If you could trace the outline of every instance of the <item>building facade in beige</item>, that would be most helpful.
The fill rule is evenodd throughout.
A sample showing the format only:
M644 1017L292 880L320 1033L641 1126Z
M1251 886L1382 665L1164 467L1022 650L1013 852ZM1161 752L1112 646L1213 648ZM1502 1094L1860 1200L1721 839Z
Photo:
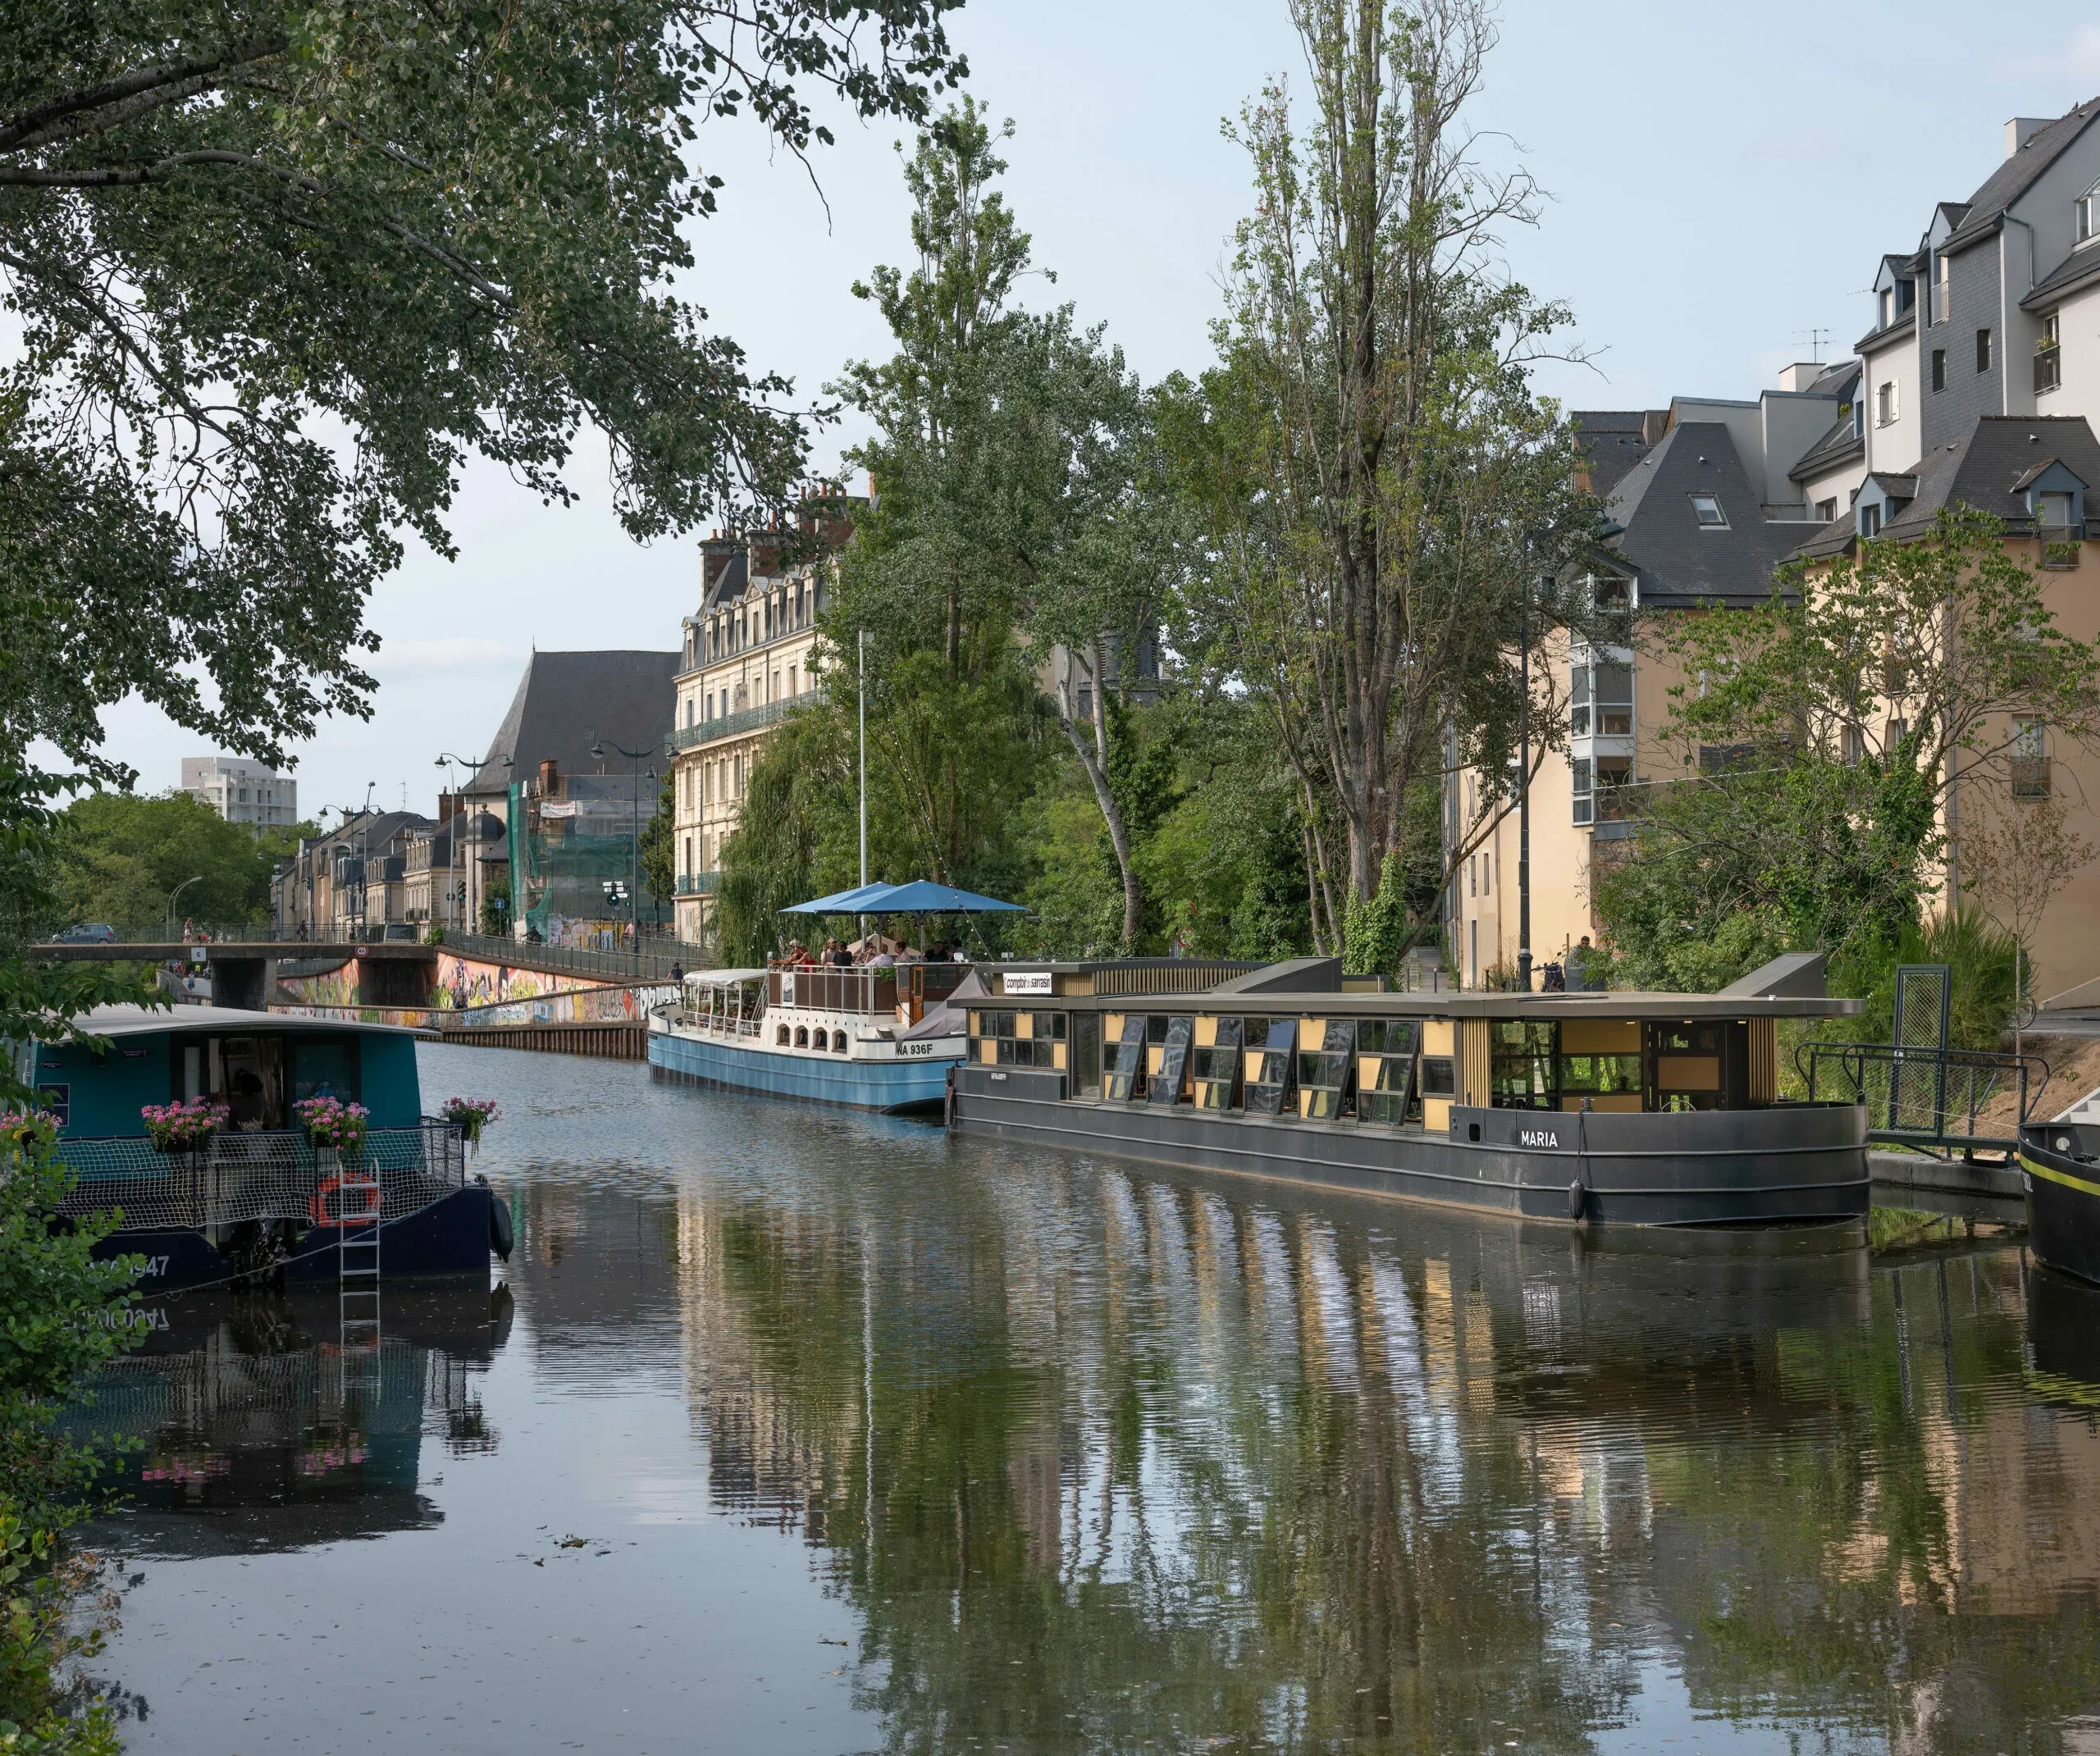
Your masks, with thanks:
M692 943L704 941L713 909L723 845L738 824L750 769L765 739L788 712L821 693L816 624L828 599L830 554L851 531L842 500L838 512L810 521L824 543L820 553L789 554L769 532L713 536L703 544L701 607L683 622L682 667L675 680L675 720L669 741L674 806L673 855L678 937Z

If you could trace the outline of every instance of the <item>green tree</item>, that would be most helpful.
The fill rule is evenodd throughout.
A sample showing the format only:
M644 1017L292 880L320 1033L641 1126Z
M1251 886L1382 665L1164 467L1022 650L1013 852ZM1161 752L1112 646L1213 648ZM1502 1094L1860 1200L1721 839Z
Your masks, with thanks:
M655 813L640 831L639 856L641 875L647 893L659 899L668 899L675 895L677 877L674 826L677 805L674 773L667 772L663 780Z
M169 898L181 886L179 905L183 916L213 923L257 923L268 919L271 873L295 847L298 836L316 832L308 826L258 832L222 819L205 803L180 792L152 797L98 791L77 799L64 813L59 826L60 883L65 911L72 920L106 921L122 930L160 930L164 927Z
M1630 859L1598 884L1599 913L1639 979L1670 978L1710 987L1787 946L1821 948L1866 970L1889 961L1898 942L1918 933L1924 900L1941 892L1950 851L1943 828L1956 778L1977 792L2008 790L2021 723L2041 720L2054 736L2089 747L2100 737L2100 644L2074 638L2057 624L2034 568L2006 552L1999 522L1974 511L1948 509L1929 534L1913 540L1865 542L1857 558L1788 575L1765 607L1673 615L1653 636L1687 680L1673 688L1661 737L1684 778L1653 789Z
M1100 330L1079 331L1069 307L1039 316L1009 303L1030 261L1029 243L993 183L1007 167L984 113L967 99L923 133L906 170L917 268L880 268L856 292L878 303L897 345L888 362L850 366L837 388L877 429L852 458L870 470L878 492L846 555L829 627L841 673L858 662L851 645L869 631L870 737L908 774L927 865L950 874L993 858L979 800L1010 806L1027 793L1043 752L1028 729L1035 664L1066 655L1051 705L1101 814L1124 892L1122 946L1134 946L1144 910L1135 840L1114 785L1107 705L1112 691L1126 694L1163 576L1164 474L1150 459L1148 399Z
M731 497L778 499L800 472L805 443L796 421L765 406L783 381L757 372L665 285L694 260L687 227L714 210L719 180L693 168L699 116L746 115L796 153L830 139L808 108L809 88L831 88L861 114L917 117L963 67L943 32L953 0L540 0L465 9L394 0L349 8L235 1L213 7L84 1L22 10L0 41L0 271L20 344L0 398L0 733L16 748L43 734L78 763L94 758L101 706L135 691L226 747L272 757L326 711L362 712L371 683L355 657L375 644L360 624L371 583L399 560L402 529L450 554L444 518L464 455L479 452L552 501L571 497L563 471L587 422L607 441L619 513L638 537L686 527Z
M1532 393L1528 372L1568 313L1507 279L1495 255L1497 228L1532 219L1536 192L1525 175L1494 175L1473 157L1463 114L1479 85L1494 30L1479 0L1389 7L1386 0L1306 0L1292 9L1308 65L1313 120L1303 130L1280 83L1246 108L1238 134L1253 161L1257 207L1237 232L1218 366L1175 406L1171 425L1180 479L1203 514L1210 545L1208 590L1194 595L1185 644L1226 682L1259 700L1299 787L1316 868L1314 936L1339 946L1348 930L1335 890L1354 898L1358 923L1390 869L1405 876L1407 802L1418 781L1442 778L1451 759L1500 774L1516 743L1519 607L1526 579L1541 579L1573 550L1581 522L1566 424ZM1532 717L1541 757L1560 726L1546 668L1534 666ZM1533 634L1590 613L1581 598L1545 588L1533 605ZM1454 872L1501 810L1498 802L1442 852Z

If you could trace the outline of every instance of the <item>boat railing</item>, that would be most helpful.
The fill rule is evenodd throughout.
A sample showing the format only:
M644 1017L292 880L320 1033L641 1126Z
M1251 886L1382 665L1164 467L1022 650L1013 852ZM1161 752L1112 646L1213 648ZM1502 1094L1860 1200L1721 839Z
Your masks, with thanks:
M283 1220L323 1224L363 1215L368 1197L357 1192L345 1198L336 1188L348 1170L375 1178L379 1185L378 1217L386 1222L414 1213L464 1185L466 1147L458 1124L426 1117L414 1126L370 1129L357 1155L314 1146L301 1131L230 1132L216 1135L203 1147L162 1152L144 1136L61 1139L55 1151L78 1179L60 1207L67 1217L118 1210L126 1230L176 1229Z
M2036 1055L1876 1044L1809 1042L1796 1047L1794 1062L1807 1088L1808 1101L1857 1102L1866 1108L1869 1141L1942 1150L2016 1152L2018 1126L2030 1120L2052 1075L2047 1061Z

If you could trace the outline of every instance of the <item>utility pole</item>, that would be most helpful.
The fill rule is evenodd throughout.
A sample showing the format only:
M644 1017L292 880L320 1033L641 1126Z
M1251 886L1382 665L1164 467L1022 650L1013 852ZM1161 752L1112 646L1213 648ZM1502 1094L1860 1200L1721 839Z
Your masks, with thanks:
M856 649L858 665L857 700L859 742L859 886L865 889L868 883L866 781L865 627L856 631Z
M1520 992L1532 991L1529 784L1531 775L1529 724L1529 615L1532 582L1528 568L1523 576L1520 628L1520 692L1519 834L1518 882L1519 895L1519 946L1518 953L1518 985Z

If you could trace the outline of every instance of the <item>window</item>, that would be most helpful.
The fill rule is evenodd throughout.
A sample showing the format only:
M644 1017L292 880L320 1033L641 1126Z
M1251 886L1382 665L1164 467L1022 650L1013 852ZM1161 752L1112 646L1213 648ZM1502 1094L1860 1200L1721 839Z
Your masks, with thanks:
M1629 757L1598 757L1594 764L1596 821L1603 822L1623 821L1628 814L1628 789L1632 782L1632 762Z
M1897 385L1894 381L1887 381L1879 385L1876 391L1876 423L1878 426L1885 427L1893 424L1898 417L1898 406Z
M1951 259L1943 254L1938 258L1937 290L1937 304L1933 321L1942 323L1950 320L1952 314L1951 276Z
M1631 737L1633 732L1633 677L1630 665L1598 663L1594 668L1593 691L1598 735L1608 737Z
M1482 852L1481 858L1481 894L1484 896L1491 896L1495 850L1491 848Z
M1864 730L1855 725L1845 727L1842 737L1842 759L1847 766L1857 767L1863 762L1865 754L1865 740Z
M1499 1108L1558 1109L1556 1024L1545 1021L1495 1021L1491 1024L1491 1103Z
M1847 409L1851 417L1854 438L1860 438L1864 435L1865 404L1863 400L1847 406Z
M1829 497L1816 503L1815 510L1816 518L1820 522L1828 523L1835 519L1837 503L1835 497Z
M2011 750L2011 793L2015 800L2032 800L2048 799L2051 788L2044 723L2038 719L2016 719L2013 723Z
M1882 522L1882 509L1880 504L1874 503L1858 509L1858 532L1862 537L1871 538L1879 535Z
M2073 497L2069 492L2041 492L2036 497L2037 522L2046 531L2063 531L2073 524Z
M1987 327L1975 331L1975 368L1978 373L1988 372L1991 368L1992 331Z
M1572 668L1570 682L1570 733L1576 737L1591 736L1591 671L1586 663L1577 662Z
M2038 395L2054 390L2061 385L2061 361L2059 320L2055 313L2043 319L2043 332L2038 341L2034 367L2034 390Z
M1710 528L1726 528L1727 521L1718 498L1711 494L1693 494L1690 498L1696 521L1701 527Z
M1572 821L1577 825L1586 825L1594 821L1591 759L1586 758L1577 758L1571 763L1573 803Z
M1931 388L1936 393L1943 392L1946 386L1946 353L1944 349L1934 349L1931 353Z
M2075 230L2078 241L2084 243L2100 233L2100 187L2097 187L2075 202Z

